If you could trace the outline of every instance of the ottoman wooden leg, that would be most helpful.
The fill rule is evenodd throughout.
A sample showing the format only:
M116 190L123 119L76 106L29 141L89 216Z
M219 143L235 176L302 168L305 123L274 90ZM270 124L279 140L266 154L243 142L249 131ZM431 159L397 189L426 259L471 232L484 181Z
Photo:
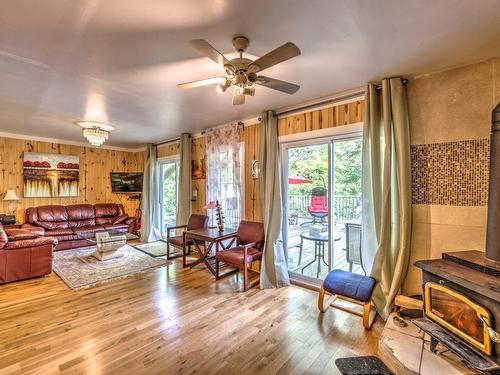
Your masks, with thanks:
M363 305L363 325L365 329L371 329L374 320L376 315L376 311L372 309L370 300Z
M321 287L319 292L318 301L318 308L322 314L323 313L327 310L324 307L324 299L325 291L323 287Z

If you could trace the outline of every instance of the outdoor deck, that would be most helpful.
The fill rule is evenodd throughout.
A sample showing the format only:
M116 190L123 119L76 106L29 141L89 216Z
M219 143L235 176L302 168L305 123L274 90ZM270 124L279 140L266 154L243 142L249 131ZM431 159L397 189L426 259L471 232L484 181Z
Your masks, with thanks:
M300 219L298 225L289 225L288 230L288 250L289 270L297 273L316 278L317 276L317 270L318 260L306 268L302 272L302 268L314 260L314 240L303 240L302 258L300 264L298 263L300 250L300 234L309 232L310 226L299 226L307 219ZM349 264L346 258L346 245L345 226L343 222L334 223L333 235L334 239L333 262L332 269L341 269L349 272ZM322 262L319 278L324 279L328 272L328 268L326 264ZM365 274L360 264L352 264L352 272L361 274ZM327 249L325 245L325 260L328 260Z

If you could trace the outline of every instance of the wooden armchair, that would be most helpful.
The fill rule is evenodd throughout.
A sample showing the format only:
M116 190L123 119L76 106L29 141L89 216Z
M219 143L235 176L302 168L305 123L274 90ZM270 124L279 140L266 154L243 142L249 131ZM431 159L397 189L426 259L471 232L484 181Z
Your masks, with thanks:
M189 217L187 225L180 225L167 228L167 252L166 250L167 259L171 259L179 257L183 255L182 253L180 254L171 255L170 250L170 245L182 249L184 248L184 235L171 236L171 231L183 228L187 230L199 229L207 227L208 223L208 216L196 214L193 214ZM194 244L192 240L188 240L186 245L191 253L191 246Z
M245 292L257 283L255 282L251 285L249 285L248 278L248 269L254 261L261 261L263 252L264 238L264 228L262 223L247 221L241 221L235 236L236 241L235 246L221 251L217 251L216 256L216 279L220 280L219 271L219 263L221 262L238 268L243 271L244 279L244 284L243 291Z

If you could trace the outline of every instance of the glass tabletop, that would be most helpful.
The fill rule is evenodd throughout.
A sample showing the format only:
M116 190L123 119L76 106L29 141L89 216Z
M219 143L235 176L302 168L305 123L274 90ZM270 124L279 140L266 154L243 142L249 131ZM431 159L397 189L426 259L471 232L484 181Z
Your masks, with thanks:
M96 243L105 243L121 241L126 240L126 241L138 239L138 236L128 232L122 232L114 230L104 230L96 232L81 233L77 233L77 235L80 239L84 239L91 242Z

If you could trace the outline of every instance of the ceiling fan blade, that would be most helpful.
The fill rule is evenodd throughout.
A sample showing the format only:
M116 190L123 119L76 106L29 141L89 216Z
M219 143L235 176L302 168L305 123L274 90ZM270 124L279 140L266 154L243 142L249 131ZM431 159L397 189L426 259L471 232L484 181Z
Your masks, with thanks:
M190 44L199 52L204 55L208 57L219 65L224 69L224 64L230 64L229 60L226 59L222 53L217 50L204 39L196 39L190 41Z
M255 83L269 88L283 92L289 94L294 94L299 90L300 86L295 84L263 76L259 76Z
M301 54L300 50L294 43L288 42L283 45L277 48L256 60L249 65L249 70L255 72L262 71L270 67L292 58Z
M232 105L239 105L244 104L245 100L245 95L243 94L239 94L237 89L236 88L233 91Z
M187 82L179 84L177 84L177 87L184 89L189 89L208 85L217 84L224 82L226 78L222 76L218 77L200 80Z

